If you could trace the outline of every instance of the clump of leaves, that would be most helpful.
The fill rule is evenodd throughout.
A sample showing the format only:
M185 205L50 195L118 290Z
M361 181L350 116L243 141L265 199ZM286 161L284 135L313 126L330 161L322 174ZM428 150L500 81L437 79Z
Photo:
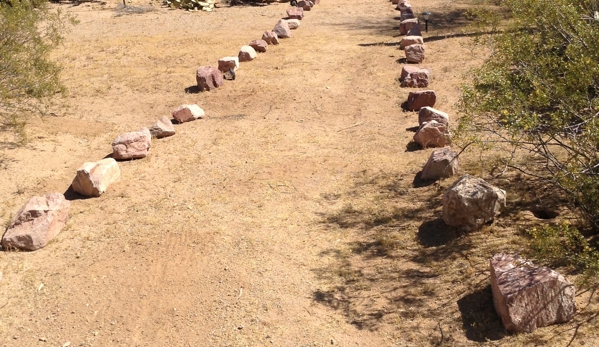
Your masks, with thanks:
M203 1L197 0L164 0L164 4L174 9L184 9L190 11L196 11L200 10L204 11L211 12L214 7L215 0L207 0Z

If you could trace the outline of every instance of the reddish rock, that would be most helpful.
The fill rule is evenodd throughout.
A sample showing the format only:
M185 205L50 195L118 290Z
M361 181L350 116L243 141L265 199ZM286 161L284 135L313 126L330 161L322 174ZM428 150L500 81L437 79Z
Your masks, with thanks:
M452 151L450 147L444 147L440 149L434 150L422 170L421 175L421 180L428 181L437 180L443 178L447 178L457 174L459 167L458 158L458 154L456 151Z
M49 241L61 232L67 222L70 202L66 200L63 194L57 193L51 193L44 196L34 196L16 213L2 238L2 245L5 250L17 249L27 251L33 251L45 247Z
M290 29L293 30L297 29L300 25L300 21L297 19L290 19L286 21Z
M98 197L105 192L109 185L119 180L120 176L120 170L116 161L112 158L107 158L96 162L85 162L78 170L76 176L72 183L72 187L74 191L85 196L94 197Z
M315 0L311 2L315 3L313 4L316 5L320 3L320 0Z
M188 104L186 105L182 105L178 107L172 111L172 115L175 120L180 123L187 122L202 118L205 116L205 112L198 105L192 104Z
M409 19L416 18L411 7L409 6L402 6L400 9L400 21L405 21L403 20ZM398 3L398 8L400 7Z
M494 220L494 218L500 214L506 204L506 198L505 191L498 188L486 182L482 179L468 175L465 175L455 182L445 193L443 197L443 203L442 218L447 225L457 227L465 231L472 231L480 229L483 225Z
M219 69L209 66L204 66L197 69L196 77L197 85L200 91L209 90L219 87L223 85L223 77L222 73Z
M139 159L147 156L151 146L151 133L146 127L134 132L130 132L120 135L113 141L112 145L113 151L112 155L114 159L119 160Z
M411 28L419 23L417 18L409 18L411 19L407 19L400 22L400 28L399 26L400 34L402 35L406 35Z
M311 1L301 0L303 1L299 1L297 5L298 8L303 8L304 11L311 11L311 10L314 5L315 4Z
M275 45L279 44L278 35L273 31L265 31L262 36L262 39L270 45Z
M420 44L422 45L424 42L422 37L420 36L406 36L401 40L400 45L400 49L404 49L406 47L411 45Z
M395 5L399 3L400 0L391 0L391 3Z
M249 45L250 46L257 52L263 53L267 51L268 43L264 40L254 40L250 42Z
M303 19L304 15L304 11L303 8L299 7L292 7L286 11L287 13L288 18L292 19L296 19L300 20Z
M423 107L427 106L434 107L436 100L436 93L432 90L426 90L424 91L420 91L410 92L408 96L407 104L406 105L408 110L413 111L419 111Z
M153 137L160 138L171 136L175 134L175 130L173 125L170 119L166 117L161 117L149 130Z
M275 26L272 31L276 33L278 38L290 38L291 36L291 31L288 25L286 20L281 19Z
M409 1L405 0L399 0L397 3L396 10L401 11L408 9L411 9L411 5L410 5Z
M444 147L450 145L450 136L446 126L433 120L427 123L424 123L415 134L413 138L415 142L419 144L422 148L439 147Z
M506 330L512 332L533 332L536 328L558 323L562 323L571 320L576 312L575 297L575 287L562 275L547 267L536 267L529 261L515 255L497 254L490 260L491 284L495 309L500 317Z
M419 125L420 127L424 123L434 120L446 126L450 125L449 124L449 118L448 114L441 111L435 109L431 107L425 106L420 109L418 117Z
M424 61L425 57L425 48L423 44L414 44L404 48L405 53L406 57L406 61L409 63L420 63Z
M402 68L400 79L401 87L423 88L427 87L432 79L432 76L430 70L426 68L420 68L415 66L405 65Z
M422 36L421 28L419 23L417 23L410 28L406 35L409 36Z
M239 53L238 57L240 62L245 62L250 61L256 58L257 54L255 50L250 46L242 46Z
M218 60L218 67L219 71L224 72L222 73L229 72L232 68L234 72L235 71L239 68L239 59L237 56L233 57L229 57L225 57Z

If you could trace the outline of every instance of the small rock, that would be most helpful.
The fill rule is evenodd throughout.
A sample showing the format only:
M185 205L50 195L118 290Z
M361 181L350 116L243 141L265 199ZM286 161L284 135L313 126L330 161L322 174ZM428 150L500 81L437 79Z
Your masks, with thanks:
M466 231L471 231L480 229L483 225L491 221L500 214L506 204L506 198L505 191L498 188L486 182L482 179L468 175L465 175L455 182L445 193L443 197L443 203L442 218L447 225L454 226Z
M409 18L411 19L407 19L400 22L400 25L399 30L401 35L406 35L411 28L419 23L417 18Z
M48 341L47 340L45 337L41 337L40 336L39 341L44 342Z
M425 46L422 44L411 44L413 45L406 46L404 49L406 60L409 63L420 63L424 61L425 57Z
M69 347L71 344L70 340L69 342L65 342L62 346L63 347Z
M421 180L426 181L432 181L453 176L458 172L459 167L458 158L458 154L456 151L452 151L450 147L443 147L445 148L438 149L432 152L427 162L423 168L421 174Z
M408 110L413 111L417 111L426 106L434 107L437 98L436 93L432 90L426 90L424 91L417 91L409 93L407 102L406 106Z
M401 40L400 45L400 49L406 49L404 48L411 45L420 44L422 45L424 42L422 36L406 36Z
M228 72L232 68L235 72L239 67L239 59L236 55L236 57L225 57L218 60L218 68L222 73Z
M292 8L291 8L286 11L287 13L288 18L292 19L296 19L300 20L303 19L304 15L304 11L303 8L299 7L294 7Z
M273 29L273 33L274 31L276 33L278 38L290 38L291 36L291 31L288 25L286 20L280 19Z
M262 40L266 41L269 45L275 45L279 44L278 35L273 31L265 31L262 36Z
M286 21L290 29L293 30L297 29L300 25L300 21L297 19L290 19Z
M401 11L403 11L407 9L411 9L411 7L410 3L406 0L399 0L396 7L396 10Z
M172 111L172 117L180 123L192 121L198 119L204 118L205 114L204 110L197 105L193 104L188 104L186 105L182 105L178 107Z
M432 120L436 121L447 126L449 125L449 118L448 114L441 111L435 109L431 107L425 106L420 109L418 118L419 126L426 122L430 122Z
M152 135L146 127L134 132L129 132L118 136L112 143L113 153L112 155L114 159L119 160L141 159L147 156L151 146L151 139Z
M409 36L422 36L421 28L419 23L416 24L411 27L413 28L410 28L406 35Z
M402 68L400 79L401 84L400 85L401 87L422 88L427 87L432 79L431 71L427 68L420 68L415 66L405 65Z
M72 183L72 187L74 191L85 196L94 197L98 197L105 192L108 186L120 179L120 170L115 159L111 158L107 158L96 162L89 162L85 163L78 169L76 177Z
M267 51L268 43L264 40L254 40L249 43L249 45L257 52L258 52L262 53Z
M303 8L304 11L311 11L311 10L314 5L315 4L311 1L303 0L301 1L299 1L297 6L300 8Z
M444 147L450 144L450 135L445 125L437 122L433 120L427 123L424 123L415 134L413 138L415 142L419 144L422 148L439 147Z
M203 66L198 69L196 73L196 78L198 89L201 91L209 91L212 89L222 86L224 82L222 73L219 69L209 66Z
M404 5L400 7L398 3L398 7L400 10L400 21L404 21L403 20L415 18L415 16L411 7L412 6L405 6L405 2Z
M174 135L175 131L174 127L171 121L168 117L161 117L149 130L151 135L157 138L162 138Z
M257 54L255 50L250 46L242 46L239 53L238 57L240 62L245 62L250 61L256 58Z
M27 251L33 251L45 247L49 241L61 232L67 222L70 203L61 193L51 193L44 196L33 196L16 214L12 220L10 225L6 230L2 238L2 245L5 250L12 249L17 249Z
M506 330L512 332L533 332L536 328L558 323L562 323L571 320L576 312L575 295L575 287L562 275L547 267L535 267L531 262L515 255L497 254L490 259L491 285L495 309L500 317Z

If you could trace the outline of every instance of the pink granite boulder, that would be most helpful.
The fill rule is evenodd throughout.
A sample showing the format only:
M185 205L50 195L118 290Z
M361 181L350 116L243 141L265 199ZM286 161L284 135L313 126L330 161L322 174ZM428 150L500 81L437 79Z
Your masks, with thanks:
M422 88L427 87L432 79L431 71L427 68L421 68L414 66L404 65L401 72L400 79L400 87Z
M506 330L512 332L532 332L537 328L553 324L566 322L572 319L576 312L575 295L575 286L562 275L547 267L536 267L530 262L516 255L497 254L490 259L491 284L495 309L500 317Z
M434 120L446 126L450 125L449 124L449 118L448 114L441 111L435 109L431 107L425 106L420 109L418 117L419 127L424 123Z
M291 36L291 31L286 20L280 19L273 29L273 32L276 33L278 38L290 38Z
M229 72L232 68L234 72L235 71L239 68L239 59L236 55L235 57L231 56L229 57L225 57L218 60L218 67L219 71L224 72L222 73Z
M434 107L437 98L436 93L432 90L427 90L423 91L417 91L409 93L406 105L407 109L411 111L419 111L423 107L427 106L430 107Z
M192 121L198 119L204 118L205 114L204 110L197 105L193 104L185 104L187 105L182 105L178 107L171 112L172 116L176 121L180 123Z
M5 250L17 249L27 251L33 251L45 247L52 238L59 234L66 224L70 206L70 202L66 200L63 194L57 193L51 193L44 196L33 196L16 214L12 219L10 225L6 230L2 238L2 245Z
M86 162L79 168L75 177L72 183L72 187L74 191L85 196L92 197L98 197L105 192L109 185L119 180L120 178L120 170L117 162L112 158L107 158L96 162Z
M262 40L263 40L268 43L267 44L271 45L275 45L279 44L278 35L273 31L265 31L262 36Z
M411 19L407 19L400 22L400 25L399 30L401 35L406 35L411 28L419 23L417 18L409 18Z
M285 21L287 21L287 24L291 30L295 30L295 29L299 28L300 24L300 21L297 19L289 19Z
M203 66L198 69L196 73L196 78L198 89L201 91L208 91L215 88L222 86L224 81L222 72L218 69L210 66Z
M138 159L146 157L151 147L151 135L150 130L144 127L137 131L125 133L117 137L112 143L113 152L112 157L117 160L121 160Z
M427 123L422 124L422 125L415 134L413 138L415 142L419 144L422 148L439 147L443 147L447 146L451 144L449 131L445 125L437 122L433 120Z
M242 46L242 48L240 49L238 57L240 62L244 62L251 61L257 57L257 54L254 48L250 46Z
M418 44L422 45L424 42L422 36L406 36L401 40L400 45L400 49L404 49L408 46Z
M152 136L156 138L161 138L171 136L175 134L175 130L173 125L171 121L168 117L161 117L149 130Z
M412 6L402 6L401 9L398 3L398 8L400 8L400 21L405 21L403 20L409 19L416 18L411 7Z
M289 19L295 19L302 20L304 16L304 12L303 8L299 7L293 7L289 9L286 12Z
M301 1L299 1L297 5L298 8L303 8L304 11L311 11L311 10L314 5L315 4L311 1L303 0Z
M450 147L443 147L432 152L427 162L423 168L421 174L421 180L426 181L432 181L453 176L459 171L458 154L456 151L452 151Z
M249 47L250 46L257 52L263 53L267 51L268 43L264 40L253 40L249 43Z
M421 63L424 61L425 57L425 46L422 44L413 44L404 48L405 55L406 57L406 61L409 63Z

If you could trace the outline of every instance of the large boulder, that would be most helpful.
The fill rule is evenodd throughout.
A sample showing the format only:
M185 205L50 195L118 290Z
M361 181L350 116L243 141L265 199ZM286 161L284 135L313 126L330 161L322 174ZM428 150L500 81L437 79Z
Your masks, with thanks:
M240 63L241 62L245 62L254 60L257 56L257 53L254 48L248 45L244 46L242 46L240 50L238 55Z
M419 23L417 18L409 18L411 19L407 19L400 22L400 25L399 30L401 35L406 35L411 28Z
M419 144L422 148L443 147L450 145L451 141L450 139L450 135L447 129L446 125L437 122L433 120L427 123L422 124L418 130L415 134L413 138L415 142Z
M288 19L287 22L288 26L291 30L295 30L295 29L299 28L300 24L300 21L297 19Z
M421 63L424 61L425 57L425 46L422 44L413 44L408 46L404 47L405 57L406 55L406 61L409 63Z
M401 72L400 79L400 87L422 88L427 87L432 79L431 71L427 68L421 68L414 66L404 65Z
M274 30L272 31L276 33L278 38L290 38L291 36L291 31L287 22L287 20L282 19L278 21L278 22L273 29Z
M112 158L107 158L96 162L85 162L78 170L76 176L72 183L72 187L74 191L85 196L92 197L98 197L105 192L109 185L119 180L120 178L120 170L116 161Z
M495 309L500 317L506 330L512 332L533 332L536 328L553 324L566 322L573 318L576 311L575 299L575 287L562 275L547 267L536 267L529 261L515 255L497 254L490 261L491 284Z
M454 226L466 231L471 231L480 229L483 225L494 220L494 218L500 214L506 204L506 192L486 182L482 179L468 175L465 175L455 182L445 193L443 197L443 203L442 218L447 225Z
M176 121L180 123L192 121L198 119L204 118L205 114L204 110L197 105L193 104L186 104L178 107L171 112L172 116Z
M421 174L420 179L424 181L431 181L450 177L456 174L459 170L458 155L457 151L452 151L450 147L443 147L432 152L427 162L423 168Z
M292 19L296 19L300 20L303 19L304 15L304 9L300 7L292 7L286 11L287 13L288 18Z
M152 136L148 128L145 127L137 131L125 133L118 136L112 143L113 152L112 157L117 160L141 159L147 156L151 146L151 138Z
M70 205L69 201L65 199L64 195L59 193L51 193L44 196L34 196L16 213L2 238L2 245L5 250L16 249L27 251L33 251L45 247L50 240L61 232L67 222Z
M200 91L208 91L215 88L222 86L224 81L222 72L218 69L210 66L202 66L197 70L196 75L197 86Z
M267 51L268 43L264 40L253 40L249 43L249 47L250 46L257 52L263 53Z
M266 41L269 45L275 45L279 44L278 35L273 31L265 31L262 36L262 40Z
M171 121L168 117L164 116L157 121L149 130L152 136L157 138L161 138L171 136L175 134L175 130L173 125Z
M431 107L425 106L420 109L418 117L419 127L424 123L434 120L447 126L449 125L449 118L448 114L441 111L435 109Z
M400 49L404 49L408 46L417 44L421 44L421 46L424 42L422 36L406 36L401 40L400 45Z
M229 72L232 68L234 72L235 71L239 68L239 59L237 56L233 57L229 57L225 57L218 60L218 68L222 73Z
M412 6L405 6L405 5L400 7L398 3L398 7L396 8L400 9L400 21L406 20L407 19L416 18L411 7Z
M417 91L409 93L406 105L407 109L411 111L417 111L426 106L430 107L434 107L437 98L436 93L432 90L426 90L424 91Z

